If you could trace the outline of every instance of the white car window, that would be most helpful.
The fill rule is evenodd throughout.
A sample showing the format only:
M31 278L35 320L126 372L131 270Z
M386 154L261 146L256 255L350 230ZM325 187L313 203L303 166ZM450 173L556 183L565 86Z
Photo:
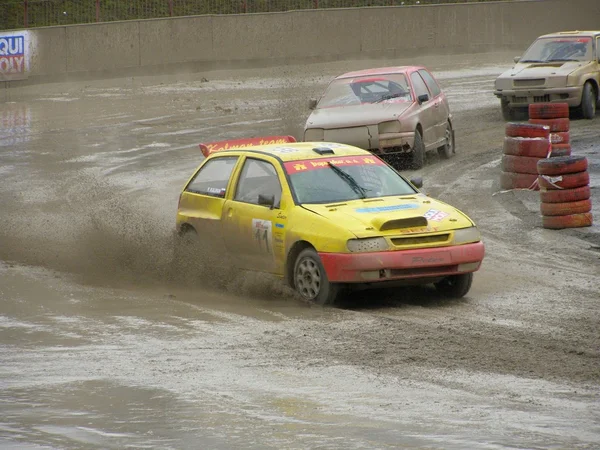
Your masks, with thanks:
M206 162L187 186L185 190L190 192L218 197L225 197L227 187L231 173L237 161L238 157L218 157Z
M261 195L269 196L273 195L275 199L274 206L278 207L281 199L282 189L277 172L271 163L253 158L248 158L245 162L239 179L234 200L246 203L258 204L258 196Z
M592 47L592 37L565 37L543 38L537 39L524 54L520 61L522 63L573 61L588 61L593 58Z

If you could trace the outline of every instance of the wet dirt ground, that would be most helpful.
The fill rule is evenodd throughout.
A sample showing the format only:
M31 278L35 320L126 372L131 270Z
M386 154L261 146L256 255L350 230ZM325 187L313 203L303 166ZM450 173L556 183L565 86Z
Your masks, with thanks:
M494 78L511 64L512 52L464 56L429 56L408 60L351 62L54 84L7 90L0 116L0 449L277 448L367 449L380 448L600 448L600 232L598 225L584 230L542 230L534 191L501 192L498 181L504 127L497 100L491 93ZM346 70L402 63L429 65L447 93L455 118L457 155L447 162L431 155L423 171L424 191L466 211L481 227L488 254L468 296L460 301L443 300L429 288L372 291L351 295L338 309L309 306L268 276L242 273L223 279L210 271L182 279L171 267L170 244L179 189L200 161L198 142L257 135L292 134L298 138L307 115L307 99L318 95L330 78ZM574 153L589 155L592 176L599 171L600 118L571 122ZM598 212L600 184L592 179L594 210Z

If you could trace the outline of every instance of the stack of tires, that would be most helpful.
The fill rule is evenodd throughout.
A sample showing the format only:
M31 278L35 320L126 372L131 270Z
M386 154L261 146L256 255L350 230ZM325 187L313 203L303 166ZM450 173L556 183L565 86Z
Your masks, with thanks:
M540 189L542 222L544 228L553 229L575 228L591 226L593 222L591 210L590 190L587 158L580 156L564 156L540 160L537 164L539 176L538 180Z
M569 107L567 103L537 103L529 105L529 124L544 125L550 127L550 141L552 145L552 152L551 157L560 156L567 156L571 154L570 133Z
M501 188L506 190L515 189L538 189L538 175L537 164L539 160L549 157L551 149L550 144L550 127L538 124L508 123L506 127L506 135L503 148L502 167L500 182Z

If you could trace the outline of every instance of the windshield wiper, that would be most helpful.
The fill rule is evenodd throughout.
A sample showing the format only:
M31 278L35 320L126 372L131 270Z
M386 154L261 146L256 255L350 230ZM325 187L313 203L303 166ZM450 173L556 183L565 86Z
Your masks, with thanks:
M557 58L553 59L549 59L544 62L557 62L574 61L580 61L576 59L566 58Z
M333 164L328 160L328 164L336 174L346 182L362 199L366 198L367 189L359 185L355 179L350 175Z
M397 94L392 94L384 95L379 99L374 102L375 103L379 103L385 100L387 100L404 96L407 93L395 93Z
M541 63L545 61L537 60L520 60L517 62L522 63Z

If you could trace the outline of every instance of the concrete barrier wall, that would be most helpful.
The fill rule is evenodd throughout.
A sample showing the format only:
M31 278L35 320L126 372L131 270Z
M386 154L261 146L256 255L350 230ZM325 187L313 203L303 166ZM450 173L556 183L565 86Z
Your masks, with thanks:
M51 81L80 77L115 76L186 70L203 70L212 68L241 66L250 62L259 65L362 57L407 56L413 53L471 52L508 49L523 50L534 38L543 33L572 29L598 29L600 25L600 0L516 0L511 2L497 2L391 7L308 10L277 13L188 17L42 28L30 30L34 43L28 80L5 82L5 86Z

